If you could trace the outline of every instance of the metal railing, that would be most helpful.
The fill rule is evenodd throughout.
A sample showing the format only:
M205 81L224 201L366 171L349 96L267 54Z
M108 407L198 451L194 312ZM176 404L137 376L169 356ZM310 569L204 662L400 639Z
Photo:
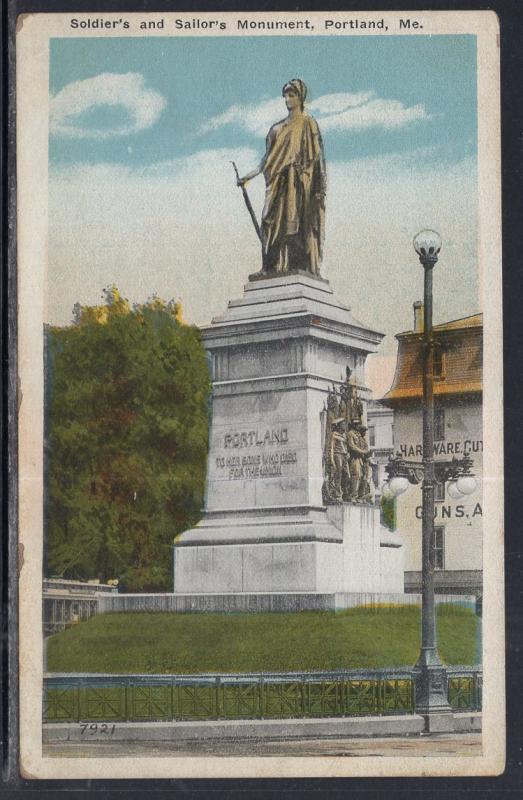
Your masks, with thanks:
M44 677L44 721L49 723L91 721L98 722L246 719L270 719L394 715L415 713L414 683L411 669L395 669L305 673L269 673L194 675L143 675L51 674ZM481 667L448 667L448 697L452 709L478 711L481 707Z

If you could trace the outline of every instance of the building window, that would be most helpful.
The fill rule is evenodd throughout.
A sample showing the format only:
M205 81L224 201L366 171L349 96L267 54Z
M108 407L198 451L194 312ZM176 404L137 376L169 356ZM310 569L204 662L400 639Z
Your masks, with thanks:
M435 409L434 414L434 437L435 441L441 441L445 439L445 413L444 409L440 408L441 409Z
M433 353L433 374L434 378L442 378L444 375L444 358L443 349L439 346L435 346Z
M434 530L434 569L444 569L444 536L445 526L436 526Z
M370 426L368 430L369 440L369 446L371 447L375 447L376 443L375 430L375 426Z
M441 482L435 481L435 495L434 500L440 502L445 500L445 482Z

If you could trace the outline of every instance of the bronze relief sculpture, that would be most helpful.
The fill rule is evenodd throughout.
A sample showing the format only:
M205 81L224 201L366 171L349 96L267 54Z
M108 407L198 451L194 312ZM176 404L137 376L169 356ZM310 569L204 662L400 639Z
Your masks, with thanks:
M367 442L367 429L363 423L363 404L357 393L356 385L351 381L351 370L347 366L345 382L340 386L339 397L335 386L328 394L325 413L324 468L323 500L325 504L348 502L359 504L373 504L373 489L371 465L371 452Z

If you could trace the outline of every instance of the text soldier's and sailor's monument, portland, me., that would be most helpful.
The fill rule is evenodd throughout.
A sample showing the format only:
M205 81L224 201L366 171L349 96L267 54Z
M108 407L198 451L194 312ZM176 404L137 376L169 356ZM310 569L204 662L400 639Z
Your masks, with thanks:
M202 329L203 342L212 360L212 404L205 504L199 524L177 537L174 548L174 594L190 608L216 610L291 610L344 607L357 604L362 595L403 594L403 550L400 536L383 527L374 499L366 430L366 402L370 394L365 384L364 368L367 355L375 352L384 336L355 319L349 307L339 302L321 271L325 225L326 171L323 144L317 121L306 112L307 88L301 79L292 79L282 87L287 116L272 126L267 135L266 152L256 169L237 179L262 246L261 268L253 268L241 298L229 301L227 311ZM267 185L260 225L247 193L246 184L262 172ZM357 264L347 265L357 276Z

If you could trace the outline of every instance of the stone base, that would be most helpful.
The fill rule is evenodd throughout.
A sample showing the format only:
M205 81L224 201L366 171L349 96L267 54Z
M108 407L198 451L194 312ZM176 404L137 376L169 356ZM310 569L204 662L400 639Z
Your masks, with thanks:
M330 586L339 584L341 580L340 565L337 555L340 546L326 542L288 542L271 544L207 545L175 549L174 572L174 593L200 592L254 593L291 592L324 592Z
M328 282L301 270L277 274L253 274L241 298L229 302L227 310L202 329L202 341L212 360L212 405L204 517L198 525L176 537L174 552L174 594L318 593L357 592L403 592L403 565L400 539L383 541L378 508L347 504L325 507L323 503L326 409L329 394L343 385L349 367L352 384L363 402L369 394L364 382L365 357L376 350L383 336L356 321L348 307L338 302Z
M276 592L272 593L201 593L183 594L179 593L149 594L112 594L99 598L98 613L135 612L217 613L268 613L312 611L336 611L355 607L376 609L391 606L421 606L421 596L412 594L380 593L307 593ZM458 596L442 595L435 600L442 603L461 603L462 598Z
M99 599L98 613L137 612L212 613L282 613L308 611L335 611L351 608L383 609L387 614L387 606L421 606L421 596L412 594L380 593L307 593L275 592L273 593L201 593L183 594L179 593L151 594L118 594L105 596ZM442 595L436 600L443 603L460 603L463 598L456 596Z
M381 527L379 510L375 507L345 503L324 508L282 509L271 513L245 514L209 513L196 528L183 534L177 539L174 549L174 594L203 593L366 593L373 594L392 593L403 594L403 564L402 543L398 536Z
M416 708L418 714L422 716L424 720L424 729L426 733L447 733L454 732L455 730L454 714L450 711L446 712L434 712L426 713Z
M308 270L303 269L292 269L294 270L280 271L271 271L261 270L255 273L251 273L248 277L250 282L255 281L280 279L290 277L295 277L300 276L308 280L314 280L319 281L325 284L329 283L327 279L322 278L321 275L312 273Z

